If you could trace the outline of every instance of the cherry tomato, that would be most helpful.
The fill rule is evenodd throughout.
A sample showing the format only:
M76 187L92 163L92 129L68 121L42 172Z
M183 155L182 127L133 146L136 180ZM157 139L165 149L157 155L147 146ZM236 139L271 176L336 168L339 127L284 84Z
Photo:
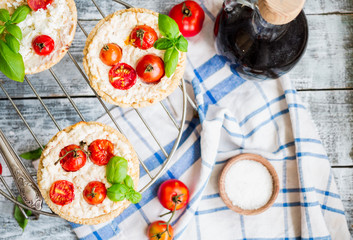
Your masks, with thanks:
M166 181L161 184L158 190L158 197L160 202L165 208L170 210L173 211L174 209L178 210L186 206L189 201L189 191L185 184L182 182L178 180L174 179L171 179ZM175 209L175 206L175 202L177 202L177 205Z
M0 162L0 176L2 173L2 166Z
M59 157L61 158L60 163L64 170L69 172L73 172L77 171L85 165L87 157L86 156L85 152L81 150L81 148L77 145L72 144L65 147L60 151Z
M117 89L123 90L127 90L131 88L136 82L137 75L135 70L129 65L125 63L119 63L114 66L114 68L113 66L109 72L109 80L113 87Z
M107 191L107 190L104 183L97 181L93 181L89 183L88 183L83 192L83 196L87 203L91 204L92 205L97 205L103 202L106 197Z
M196 35L201 31L205 16L205 14L203 10L199 4L194 1L185 1L175 6L174 6L169 13L169 16L175 20L179 27L180 32L181 32L184 37L191 37Z
M164 64L163 60L159 57L155 55L148 54L139 59L138 63L136 68L137 74L143 81L150 83L156 82L160 80L164 75Z
M167 223L163 221L155 221L149 225L147 232L147 234L150 240L172 240L174 236L174 231L171 225L169 225L169 229L170 237L166 230L167 228Z
M144 50L148 49L152 47L154 43L158 38L157 34L153 28L147 25L137 25L132 31L130 35L130 38L132 45L136 47Z
M74 191L74 187L73 183L70 182L65 180L59 180L55 182L51 185L50 192L49 191L50 198L55 204L63 206L68 204L72 202L75 196Z
M101 140L96 140L94 141L90 144L88 149L90 153L90 158L93 163L100 166L107 165L109 161L114 155L113 153L114 149L114 145L108 140L103 139Z
M103 63L109 66L113 66L117 64L121 60L122 56L122 50L117 44L111 43L109 43L104 45L100 52L100 58Z
M36 54L43 56L49 55L54 49L55 48L55 44L53 39L49 36L45 35L41 35L36 37L35 37L32 42L32 46Z
M27 0L27 3L30 8L35 11L39 10L40 9L46 10L48 5L52 3L54 1L52 0Z

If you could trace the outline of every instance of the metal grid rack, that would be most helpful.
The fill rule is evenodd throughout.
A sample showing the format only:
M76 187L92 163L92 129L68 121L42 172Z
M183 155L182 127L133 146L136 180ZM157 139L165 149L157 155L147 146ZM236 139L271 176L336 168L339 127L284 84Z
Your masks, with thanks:
M162 101L160 103L161 106L178 130L179 131L173 146L172 150L168 153L161 144L147 122L138 109L134 109L149 132L160 148L166 159L162 164L160 170L153 176L140 157L138 156L140 163L146 172L150 179L148 183L140 189L141 193L150 187L163 173L174 154L179 144L185 123L187 104L187 100L194 109L196 109L196 105L186 92L184 79L182 79L179 87L183 94L183 102L181 123L179 125ZM58 217L55 213L42 211L41 207L30 207L17 201L3 177L0 174L0 181L2 182L9 194L0 189L0 194L20 207L21 212L27 217L23 209L27 209L36 214L41 214L54 217ZM126 136L103 101L97 93L89 84L89 80L88 78L78 63L69 51L67 53L73 63L92 90L95 95L115 126L122 134ZM0 80L0 87L33 137L39 146L43 150L43 146L14 102L4 87L2 82ZM82 121L86 120L53 70L50 67L49 71L59 86ZM5 144L7 148L11 151L14 158L17 158L19 167L25 172L26 177L38 188L36 184L26 170L22 162L9 143L6 138L0 130L0 138ZM25 75L25 80L59 131L63 130L62 129L57 122L28 78ZM133 6L121 0L111 0L122 5L126 8L132 8ZM91 0L103 18L105 18L105 15L101 9L94 0ZM87 38L89 36L79 21L77 21L79 27ZM23 194L21 191L21 187L17 182L17 187L19 188L21 197ZM10 168L12 176L16 175L13 169ZM9 165L7 161L4 157L6 163Z

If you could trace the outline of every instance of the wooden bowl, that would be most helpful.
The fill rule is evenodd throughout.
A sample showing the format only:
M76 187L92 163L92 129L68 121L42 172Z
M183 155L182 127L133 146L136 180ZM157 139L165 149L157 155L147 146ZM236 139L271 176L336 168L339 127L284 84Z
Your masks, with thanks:
M231 158L225 166L220 176L219 181L219 187L220 195L222 199L225 203L227 207L236 212L243 215L255 215L259 214L263 212L273 205L278 195L279 191L279 179L277 174L274 168L270 162L266 159L259 155L245 153L247 154L241 154ZM231 201L225 191L225 178L228 171L232 165L241 160L252 160L260 163L267 168L273 180L273 189L272 196L266 204L260 208L252 210L244 210L237 206L233 205Z

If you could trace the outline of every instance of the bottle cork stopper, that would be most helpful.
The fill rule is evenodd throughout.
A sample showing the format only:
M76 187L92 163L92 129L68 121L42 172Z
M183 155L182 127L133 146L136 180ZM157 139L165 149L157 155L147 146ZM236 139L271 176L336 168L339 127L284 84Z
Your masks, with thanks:
M275 25L281 25L286 24L290 22L296 18L299 14L304 6L305 0L258 0L258 6L261 16L268 22Z

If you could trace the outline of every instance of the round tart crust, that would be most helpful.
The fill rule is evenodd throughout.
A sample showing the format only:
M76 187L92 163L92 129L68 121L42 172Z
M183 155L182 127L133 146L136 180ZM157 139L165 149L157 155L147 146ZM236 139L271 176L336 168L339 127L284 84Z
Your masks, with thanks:
M66 0L68 6L70 10L71 16L72 17L74 21L72 22L74 23L69 32L69 40L66 44L66 45L62 46L61 49L55 49L53 50L57 52L57 56L50 61L43 64L40 64L35 68L32 67L31 70L25 70L25 74L29 74L27 75L38 73L46 70L52 67L61 61L61 60L65 55L70 47L75 35L77 23L77 9L74 0ZM9 2L12 3L12 2L16 2L16 0L0 0L0 6L5 4ZM8 9L12 15L14 9Z
M109 94L102 90L97 82L102 80L97 76L92 73L90 65L90 60L87 56L91 44L94 39L99 32L102 25L109 21L114 17L128 12L135 13L147 13L158 17L158 13L147 9L141 8L129 8L131 9L120 10L108 16L100 21L94 28L90 33L87 39L85 47L83 52L84 54L83 64L85 71L87 74L91 85L103 99L109 103L117 105L121 107L132 107L137 108L149 106L153 104L162 100L168 96L177 88L184 73L186 57L186 53L180 51L179 61L176 70L172 76L170 83L165 91L160 91L156 94L154 98L150 98L146 100L136 99L135 98L133 102L129 103L123 101L122 97L119 96L114 98ZM138 76L137 81L141 81ZM132 90L130 89L125 91ZM99 56L96 57L99 58Z
M44 169L43 162L45 157L50 150L48 147L50 143L54 143L58 144L61 138L60 136L81 127L81 125L87 125L91 127L99 126L103 127L104 132L110 135L114 135L118 137L120 141L124 142L129 148L131 156L131 159L126 159L131 162L134 169L133 174L129 174L133 180L135 188L137 187L139 179L139 161L137 155L129 141L119 132L113 128L109 126L96 122L80 122L76 124L71 126L70 126L59 132L50 140L43 152L41 156L38 168L37 175L38 186L45 201L52 211L59 215L61 217L71 222L79 224L96 225L113 219L122 213L130 204L130 202L126 200L120 202L116 202L120 205L115 209L108 213L90 218L82 218L78 216L72 216L67 214L60 210L61 206L54 204L51 200L49 196L49 191L44 189L44 188L41 184L43 177L42 169ZM83 194L75 190L75 199L78 194ZM105 201L110 201L107 196ZM89 157L87 157L87 161L90 161ZM66 145L73 144L68 142ZM57 161L54 158L53 161ZM78 171L78 177L79 175L79 169Z

